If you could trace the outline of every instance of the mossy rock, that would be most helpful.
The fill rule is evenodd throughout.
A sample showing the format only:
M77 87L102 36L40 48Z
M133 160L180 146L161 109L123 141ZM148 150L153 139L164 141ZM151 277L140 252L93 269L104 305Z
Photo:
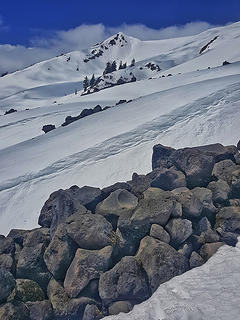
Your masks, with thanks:
M9 299L10 300L18 300L24 302L30 302L41 301L45 299L45 296L43 291L37 283L31 280L25 279L17 279L16 282L16 286Z

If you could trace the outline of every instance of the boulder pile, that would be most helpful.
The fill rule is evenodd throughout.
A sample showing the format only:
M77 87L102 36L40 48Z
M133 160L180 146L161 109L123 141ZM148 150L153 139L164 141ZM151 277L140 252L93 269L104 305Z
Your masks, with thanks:
M81 188L74 186L66 190L61 189L51 194L41 210L38 223L42 227L32 230L11 230L7 237L0 235L0 319L31 320L67 320L97 320L109 315L130 311L134 305L146 300L155 292L159 285L193 268L201 266L223 245L235 246L240 232L240 164L239 147L214 144L193 148L175 149L161 145L154 146L152 160L152 172L146 175L133 174L131 181L118 183L102 189L86 186Z

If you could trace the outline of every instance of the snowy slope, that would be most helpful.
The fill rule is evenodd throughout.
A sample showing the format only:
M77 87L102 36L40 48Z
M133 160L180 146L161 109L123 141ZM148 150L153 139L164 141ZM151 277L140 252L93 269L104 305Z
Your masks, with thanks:
M75 122L67 127L61 127L51 132L1 150L0 161L0 194L1 216L0 232L5 233L11 228L15 227L28 228L36 226L39 212L44 202L57 187L66 188L74 184L81 185L87 184L99 186L105 186L120 180L126 180L130 178L133 171L144 173L150 170L152 146L158 142L177 147L215 142L221 142L227 144L235 143L239 140L238 131L240 115L239 103L240 99L240 74L188 84L147 95L132 102L96 114Z
M240 247L238 242L237 247L222 246L217 253L202 266L194 269L174 278L160 286L150 299L134 307L133 311L127 314L122 313L116 316L110 316L103 319L109 320L235 320L239 319L240 309L240 296L239 292L240 280L239 264L240 258Z
M86 184L102 187L118 181L129 180L133 172L144 173L150 172L152 146L159 142L176 147L191 146L219 141L224 144L236 144L239 139L240 97L240 22L226 27L213 29L192 37L154 41L141 41L120 33L88 50L80 52L74 52L39 63L22 71L11 74L0 79L0 109L2 114L11 107L17 108L18 112L0 117L0 233L6 234L12 228L32 228L37 226L37 219L40 210L50 193L59 188L67 188L74 184L81 186ZM152 62L160 65L161 69L150 81L148 72L139 81L110 88L85 96L73 93L75 88L82 88L82 79L87 74L101 74L107 61L111 60L131 62L132 57L137 60L133 72L140 72L140 66ZM66 127L60 127L67 116L76 116L85 108L91 108L97 105L113 107L103 112L100 112L77 121ZM56 125L57 129L45 135L41 130L42 126L51 123ZM199 54L202 47L218 36L203 53ZM132 102L115 106L120 99L133 100ZM233 63L222 67L223 60L228 60ZM172 77L161 77L172 72Z

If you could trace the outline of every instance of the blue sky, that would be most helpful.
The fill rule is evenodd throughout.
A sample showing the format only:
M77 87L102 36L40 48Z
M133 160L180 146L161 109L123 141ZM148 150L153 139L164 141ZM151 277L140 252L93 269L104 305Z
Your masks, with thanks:
M36 62L50 58L64 52L88 48L120 31L143 40L160 39L194 35L213 27L240 20L240 0L142 0L123 0L116 2L108 0L63 0L11 0L9 1L1 1L0 10L0 74L7 71L11 72L28 66Z
M29 45L29 40L37 36L46 36L50 34L55 30L66 30L71 29L82 24L94 24L103 23L104 25L116 27L123 23L130 24L140 23L152 28L157 29L173 25L179 25L194 21L205 21L215 25L230 22L238 21L240 18L240 0L150 0L146 1L124 0L117 2L110 0L92 0L88 1L70 0L37 0L33 1L25 0L13 0L9 1L1 1L0 12L4 28L2 27L0 33L0 44L7 43Z

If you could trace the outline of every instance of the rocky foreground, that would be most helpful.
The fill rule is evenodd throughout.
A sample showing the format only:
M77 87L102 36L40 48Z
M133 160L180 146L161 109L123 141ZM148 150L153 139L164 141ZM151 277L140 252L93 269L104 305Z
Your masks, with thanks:
M51 194L41 211L39 218L40 228L32 230L12 230L7 237L0 236L0 319L29 320L76 319L81 320L97 320L107 315L130 311L135 305L149 298L159 285L188 270L202 265L224 244L235 246L240 232L240 152L240 145L223 147L220 143L196 148L174 149L160 145L154 147L152 161L153 171L146 175L133 174L132 181L117 183L102 190L86 186L82 188L74 186L67 190L59 190Z

